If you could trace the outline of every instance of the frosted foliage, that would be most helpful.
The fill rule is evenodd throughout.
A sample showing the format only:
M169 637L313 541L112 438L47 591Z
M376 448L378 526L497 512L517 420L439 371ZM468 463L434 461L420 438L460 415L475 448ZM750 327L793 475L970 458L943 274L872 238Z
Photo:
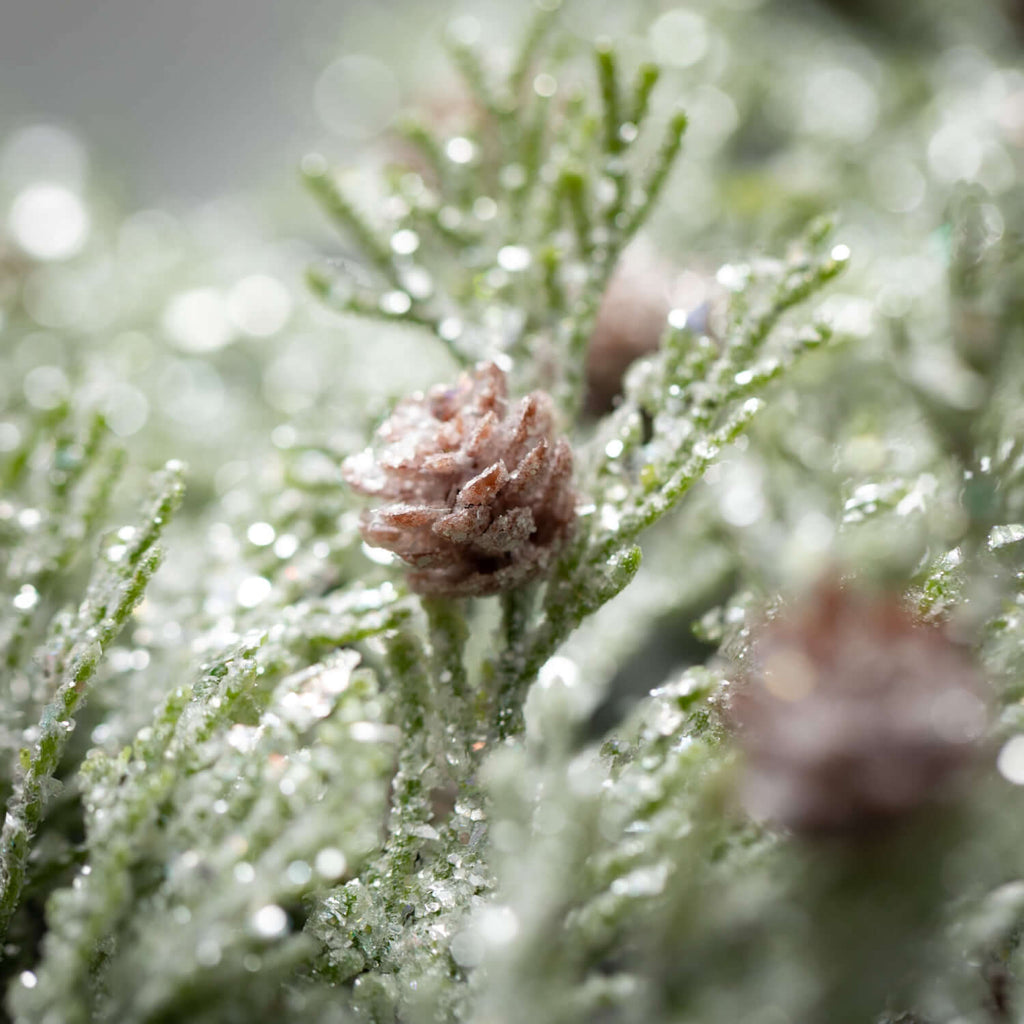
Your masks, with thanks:
M359 657L350 651L285 678L271 691L265 680L290 662L287 650L254 637L215 664L189 689L173 694L152 725L139 732L128 759L93 757L86 767L87 830L98 850L54 905L55 919L40 973L45 980L55 971L65 981L87 971L89 946L82 944L86 935L105 936L114 951L104 967L104 993L93 997L103 1016L120 1020L144 1019L155 1013L173 1014L186 979L211 967L264 976L263 985L254 977L246 1005L257 1006L275 986L281 970L300 961L306 947L294 934L287 909L321 885L310 866L316 862L330 876L362 861L378 840L392 736L370 744L353 735L351 723L365 720L375 708L372 679L354 669ZM116 883L127 871L146 876L152 842L159 842L160 859L169 865L164 877L136 883L134 899L146 905L146 912L132 917ZM55 990L45 985L18 1004L27 1018L54 1004ZM162 822L138 814L152 800L172 801L177 810ZM147 970L171 945L178 951L172 968L158 978ZM232 721L236 714L249 715L253 706L264 707L254 726ZM244 929L224 926L235 917L247 920ZM246 743L238 742L239 729L251 731Z
M743 0L675 7L544 1L459 16L446 40L455 74L434 67L428 11L351 9L345 44L312 79L325 152L301 160L302 179L341 236L272 228L293 205L231 200L188 212L143 211L121 219L66 129L28 125L0 146L0 967L4 1019L17 1024L769 1024L982 1024L1021 1017L1024 916L1024 434L1022 370L1024 75L1003 0L777 4Z

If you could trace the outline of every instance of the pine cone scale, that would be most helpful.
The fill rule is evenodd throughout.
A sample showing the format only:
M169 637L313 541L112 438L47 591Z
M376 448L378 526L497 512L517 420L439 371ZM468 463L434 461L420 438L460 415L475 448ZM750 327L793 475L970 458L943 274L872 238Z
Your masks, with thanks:
M456 505L462 507L494 503L499 492L509 480L509 474L503 461L499 460L464 484L458 494Z

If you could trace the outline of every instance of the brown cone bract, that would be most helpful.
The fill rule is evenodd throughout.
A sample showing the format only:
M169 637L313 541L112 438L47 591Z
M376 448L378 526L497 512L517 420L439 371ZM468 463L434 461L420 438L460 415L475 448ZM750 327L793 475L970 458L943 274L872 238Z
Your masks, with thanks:
M752 816L804 832L846 832L902 816L947 794L951 783L974 760L987 715L980 676L970 659L938 626L923 624L896 598L854 593L832 583L818 588L804 606L783 614L756 632L746 670L730 700L730 714L746 759L741 798Z
M402 400L376 433L377 446L345 460L342 475L356 491L388 500L383 506L363 513L361 533L368 544L393 551L414 569L408 576L412 588L423 595L484 596L507 590L542 574L569 535L575 519L576 494L572 486L572 451L566 439L555 437L553 404L547 394L535 391L515 403L509 403L505 374L495 363L482 363L451 387L440 386Z

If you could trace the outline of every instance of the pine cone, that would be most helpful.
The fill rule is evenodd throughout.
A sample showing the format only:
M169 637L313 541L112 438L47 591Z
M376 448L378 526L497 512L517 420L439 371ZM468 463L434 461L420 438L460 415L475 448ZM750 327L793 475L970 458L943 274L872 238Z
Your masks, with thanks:
M360 493L389 499L390 504L364 513L360 531L368 544L392 550L415 569L409 576L411 588L424 595L483 596L507 590L543 573L574 524L576 496L571 484L572 454L567 440L553 438L554 412L549 395L535 391L510 409L505 374L494 363L485 363L461 377L454 387L440 386L401 401L376 434L382 450L369 449L346 460L342 468L345 480Z
M951 783L973 760L986 718L981 679L970 661L939 627L919 623L898 600L852 593L834 584L820 586L806 606L767 624L754 639L746 672L730 702L730 713L747 760L741 795L750 815L803 832L851 831L903 815L946 794Z
M628 249L611 278L600 305L587 352L586 373L587 388L586 409L592 415L602 415L610 410L621 392L624 373L634 361L657 350L672 306L672 276L642 249Z
M624 376L634 361L656 352L666 329L669 314L676 305L687 311L687 322L696 330L714 333L714 301L707 294L709 284L702 276L692 272L677 274L654 255L646 245L634 244L625 251L602 298L588 347L586 365L586 411L593 416L603 415L612 409L622 390Z

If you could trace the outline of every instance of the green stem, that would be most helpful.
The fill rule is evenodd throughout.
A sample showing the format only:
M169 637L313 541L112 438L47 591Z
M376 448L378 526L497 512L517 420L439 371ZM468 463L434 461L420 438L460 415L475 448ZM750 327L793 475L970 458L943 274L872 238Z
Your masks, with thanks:
M598 45L595 52L604 118L605 147L607 152L618 155L626 145L620 133L621 122L619 92L615 53L610 43L604 42Z
M638 129L646 117L649 109L652 92L660 77L660 69L657 65L646 63L641 65L638 71L634 94L634 105L631 117L633 123Z
M342 228L352 235L361 250L394 287L400 288L401 284L389 245L364 218L334 179L329 170L318 167L314 171L303 172L303 177L307 186L323 208Z
M428 620L431 644L431 667L435 697L450 692L455 704L458 726L457 735L461 741L468 744L475 727L475 717L472 692L469 685L465 661L465 649L469 636L469 629L462 603L452 599L440 598L423 598L422 604Z
M648 217L661 192L679 153L688 123L687 114L678 110L672 117L667 128L661 147L654 159L649 173L642 187L642 199L632 212L625 235L631 238Z

